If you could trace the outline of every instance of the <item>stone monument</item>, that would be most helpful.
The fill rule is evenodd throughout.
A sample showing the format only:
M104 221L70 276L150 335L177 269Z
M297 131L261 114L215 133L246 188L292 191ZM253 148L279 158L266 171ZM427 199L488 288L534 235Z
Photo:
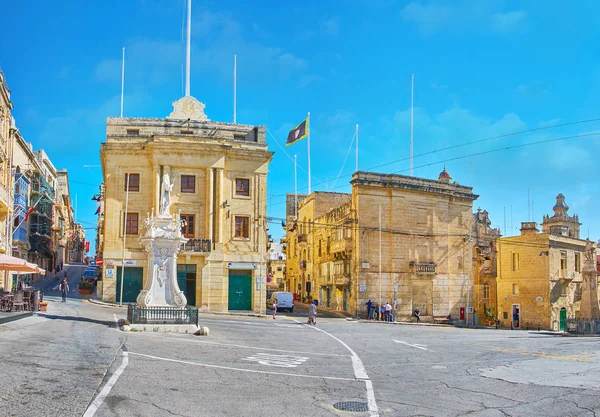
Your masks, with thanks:
M580 315L580 319L585 320L600 320L599 302L598 297L597 280L597 276L594 259L595 248L591 241L587 238L586 247L584 254L584 262L582 270L583 282L581 292Z
M184 308L187 303L186 297L180 289L177 280L177 255L182 244L189 240L182 236L180 216L175 217L170 214L171 194L174 184L170 182L169 174L165 173L162 180L159 212L157 216L149 216L144 220L142 229L144 233L140 236L139 241L149 254L148 267L148 275L144 288L137 297L137 305L143 308L150 307L163 307Z

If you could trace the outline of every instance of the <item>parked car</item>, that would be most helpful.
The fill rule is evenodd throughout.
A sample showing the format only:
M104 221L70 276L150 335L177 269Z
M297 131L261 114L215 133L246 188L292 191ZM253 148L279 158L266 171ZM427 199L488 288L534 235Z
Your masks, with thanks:
M278 311L285 310L289 310L287 311L293 312L294 306L293 294L290 292L273 292L267 300L266 304L268 308L272 309L274 300L277 299L278 307L277 306Z
M87 268L83 273L81 277L83 279L87 280L91 282L96 280L96 269L94 268Z

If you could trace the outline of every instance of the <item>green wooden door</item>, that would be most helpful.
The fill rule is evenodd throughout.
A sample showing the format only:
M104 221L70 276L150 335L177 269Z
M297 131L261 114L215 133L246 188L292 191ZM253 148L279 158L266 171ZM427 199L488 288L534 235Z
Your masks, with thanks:
M196 306L196 265L189 265L181 264L177 266L177 280L179 288L184 294L187 300L187 305Z
M228 307L229 310L252 310L252 272L245 270L230 270L229 273Z
M566 309L563 306L560 311L560 331L564 331L566 327L567 313Z
M138 296L142 289L143 283L143 268L139 267L125 267L125 277L123 287L123 303L135 303ZM117 274L116 301L120 302L122 267L117 267Z

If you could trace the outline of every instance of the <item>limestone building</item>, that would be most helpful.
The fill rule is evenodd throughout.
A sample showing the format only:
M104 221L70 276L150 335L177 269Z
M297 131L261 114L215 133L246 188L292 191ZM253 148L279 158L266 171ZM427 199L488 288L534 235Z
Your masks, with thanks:
M587 242L579 238L580 223L578 217L569 215L564 195L559 194L556 199L553 216L544 216L541 234L535 222L522 222L520 236L502 238L498 240L497 254L498 260L497 298L499 319L504 327L522 328L530 327L557 330L564 330L566 326L566 318L579 318L581 296L583 256Z
M13 106L11 99L11 93L7 85L3 72L0 69L0 253L11 253L11 247L12 243L11 239L12 197L12 185L11 164L13 144L13 135L17 130L14 125L11 113Z
M177 260L177 274L179 286L185 294L189 304L215 311L244 310L264 311L265 282L267 229L266 218L266 177L272 153L267 150L264 127L209 121L204 112L204 105L188 95L174 103L175 109L168 118L107 118L106 142L102 143L100 152L104 185L101 249L104 262L103 300L120 301L122 265L125 258L123 302L135 302L147 275L148 257L138 239L146 217L158 210L162 177L168 173L173 183L171 213L180 217L184 234L188 241L182 248Z
M472 193L472 188L453 183L445 168L437 180L357 171L351 180L352 194L322 193L316 192L301 200L296 222L288 226L287 242L288 254L288 283L300 296L317 298L325 305L353 313L362 313L367 300L392 304L396 299L398 317L405 318L410 317L415 308L419 308L422 316L445 318L449 315L466 320L473 304L471 273L471 252L472 202L478 197ZM288 206L288 216L294 211ZM379 209L383 213L379 222ZM288 197L288 203L294 201Z
M486 210L478 209L474 216L472 235L473 247L472 267L474 302L474 312L477 319L476 325L494 324L497 317L497 285L496 281L497 273L497 239L500 238L500 229L491 227L492 223Z
M268 279L272 285L273 288L280 291L287 291L286 286L286 261L285 244L283 241L279 243L271 243L268 252Z

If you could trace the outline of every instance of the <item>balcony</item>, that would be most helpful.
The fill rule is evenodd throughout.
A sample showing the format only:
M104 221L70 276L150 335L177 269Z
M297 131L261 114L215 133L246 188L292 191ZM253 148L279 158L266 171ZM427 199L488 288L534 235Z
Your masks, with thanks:
M8 214L9 206L10 206L9 201L9 195L8 190L4 185L0 185L0 217L4 217Z
M334 285L339 287L348 286L350 282L350 274L346 273L342 274L334 274L333 278L334 284Z
M14 204L15 208L20 207L21 207L26 210L28 208L27 205L27 196L22 194L18 194L18 193L14 195Z
M13 241L17 241L19 242L26 243L27 241L27 231L24 227L20 226L14 232L13 237Z
M436 270L437 264L432 262L410 262L410 269L418 275L434 275L436 274Z
M211 240L209 239L194 238L190 238L186 243L181 245L181 252L205 253L210 253L212 245L211 244Z
M331 244L330 250L334 253L345 252L351 252L352 248L352 239L350 238L343 238L345 239L336 240L332 241Z

